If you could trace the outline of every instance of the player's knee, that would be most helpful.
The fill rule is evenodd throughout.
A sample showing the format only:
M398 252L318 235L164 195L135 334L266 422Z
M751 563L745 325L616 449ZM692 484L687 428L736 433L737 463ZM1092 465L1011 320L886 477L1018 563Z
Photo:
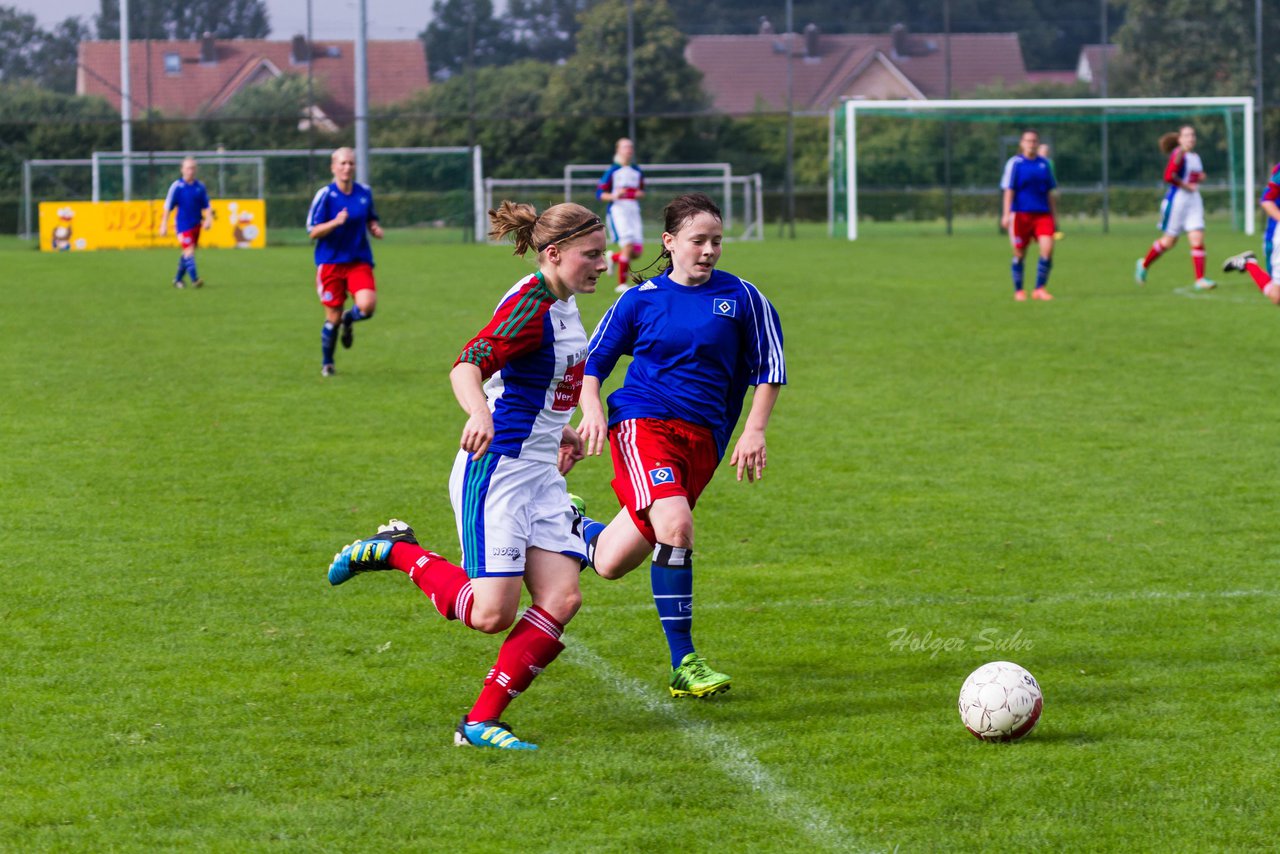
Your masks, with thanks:
M515 622L515 608L502 606L496 607L483 607L478 603L474 603L471 614L469 624L475 630L489 634L496 634L507 630Z
M690 516L672 520L665 520L660 524L655 522L654 528L658 542L680 548L689 549L693 547L693 521Z
M575 586L573 587L542 594L535 598L534 604L551 615L562 624L567 623L580 609L582 602L581 591Z

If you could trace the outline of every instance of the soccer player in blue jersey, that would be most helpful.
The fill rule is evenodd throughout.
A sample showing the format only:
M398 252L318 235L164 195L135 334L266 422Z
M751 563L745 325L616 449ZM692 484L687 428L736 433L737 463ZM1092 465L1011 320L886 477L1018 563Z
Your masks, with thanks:
M1222 270L1248 273L1262 293L1276 305L1280 305L1280 243L1277 239L1277 231L1280 226L1280 162L1272 168L1268 182L1261 195L1260 204L1268 219L1263 238L1263 252L1266 268L1260 265L1254 252L1247 251L1226 259Z
M594 292L598 278L606 271L604 224L598 216L578 204L559 204L538 215L532 206L506 202L490 213L492 239L514 234L516 254L538 253L538 271L525 275L505 292L488 324L464 346L449 375L456 399L467 415L449 485L462 552L461 567L420 547L408 525L393 520L372 536L343 548L331 563L327 579L336 586L365 571L396 569L407 573L444 617L489 634L510 630L473 706L458 724L454 738L456 745L516 750L535 749L537 745L518 739L501 719L509 704L563 651L562 633L580 606L579 578L583 548L563 477L582 456L582 442L569 422L582 390L587 341L574 296ZM527 588L532 603L517 620L522 591Z
M597 189L597 198L608 203L606 218L612 239L620 246L610 257L611 264L616 266L618 278L617 292L623 292L629 287L628 276L631 265L643 252L643 229L639 201L645 195L643 171L634 163L634 142L627 137L616 141L614 160L600 180Z
M167 235L170 213L176 211L175 231L181 248L181 255L173 286L180 289L184 287L184 276L189 275L193 288L203 287L204 281L198 276L195 254L202 228L210 228L212 224L212 213L208 193L203 183L196 179L197 161L189 156L182 161L180 168L181 178L172 183L166 196L159 232L162 237Z
M334 356L339 334L344 348L351 348L353 341L353 324L372 317L376 308L377 297L373 269L374 263L368 235L381 239L383 235L370 187L355 182L355 151L348 146L334 151L331 157L331 170L334 181L316 193L310 208L306 224L310 238L315 242L314 259L317 266L316 285L318 295L325 310L325 320L322 330L322 377L335 374ZM343 313L348 292L352 296L353 306Z
M1013 250L1011 269L1015 300L1025 301L1027 297L1023 287L1025 254L1032 238L1038 243L1039 257L1033 299L1049 301L1053 298L1046 288L1051 268L1056 226L1056 200L1051 192L1057 187L1050 161L1038 154L1039 133L1029 129L1024 131L1020 139L1019 152L1007 161L1001 181L1002 195L1002 210L1001 227L1007 230Z
M739 479L759 480L767 463L765 430L786 375L781 325L775 309L754 285L715 267L720 257L723 228L719 207L703 193L679 196L664 208L663 253L669 265L663 273L625 292L605 314L591 339L581 404L583 415L579 428L586 453L598 456L608 436L615 475L612 484L623 508L607 525L585 516L581 522L590 565L604 578L618 579L651 557L650 586L671 656L670 694L675 697L705 697L729 689L730 677L709 667L692 642L694 524L692 510L724 455L742 410L747 386L756 386L746 423L729 459ZM607 421L600 397L600 387L623 355L632 357L622 386L609 396Z

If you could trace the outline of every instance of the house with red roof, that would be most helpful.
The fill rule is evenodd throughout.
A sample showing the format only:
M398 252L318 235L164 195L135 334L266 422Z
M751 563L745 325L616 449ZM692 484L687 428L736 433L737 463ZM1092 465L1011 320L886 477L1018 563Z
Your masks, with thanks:
M763 32L751 35L702 35L689 37L685 53L687 61L703 73L703 89L712 97L714 110L733 115L749 114L759 109L780 110L786 107L787 67L790 62L794 110L800 111L826 111L844 99L939 99L947 96L947 66L944 34L913 34L900 25L884 34L823 34L812 24L801 33L780 34L769 31L766 23ZM980 87L1016 86L1032 81L1026 68L1017 33L953 33L950 37L950 86L952 97L963 97Z
M177 116L214 115L238 93L258 83L287 74L306 76L310 73L321 96L310 112L319 126L332 127L350 123L355 115L354 43L350 41L307 42L301 35L290 41L247 39L218 40L208 36L200 40L131 40L129 53L131 96L138 116L150 109ZM368 41L368 104L376 106L399 101L430 85L424 44L417 39ZM78 55L77 94L102 96L119 110L121 99L120 41L81 41Z

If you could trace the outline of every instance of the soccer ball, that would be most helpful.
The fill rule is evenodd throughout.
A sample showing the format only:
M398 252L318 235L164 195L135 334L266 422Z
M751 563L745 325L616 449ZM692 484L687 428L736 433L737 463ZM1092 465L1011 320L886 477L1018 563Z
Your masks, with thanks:
M967 677L960 690L958 708L961 719L967 729L977 738L988 741L1011 741L1019 739L1031 732L1039 720L1043 705L1042 692L1035 678L1027 670L1012 662L997 661L983 665Z

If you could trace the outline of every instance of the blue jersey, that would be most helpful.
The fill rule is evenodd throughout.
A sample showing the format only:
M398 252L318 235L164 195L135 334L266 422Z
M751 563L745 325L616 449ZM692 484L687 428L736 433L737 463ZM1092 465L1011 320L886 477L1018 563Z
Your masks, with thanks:
M1057 186L1051 165L1047 159L1037 156L1029 159L1018 153L1007 161L1001 183L1001 189L1014 191L1010 212L1039 213L1051 212L1049 193Z
M1260 202L1269 202L1280 205L1280 162L1273 167L1269 179L1261 195ZM1268 215L1264 236L1264 244L1268 261L1270 258L1271 250L1274 245L1277 222Z
M634 418L679 419L711 429L721 458L740 416L748 385L786 382L782 332L777 311L753 285L717 269L702 286L683 286L671 280L667 272L625 292L604 315L589 344L586 374L604 381L623 354L633 356L622 386L608 396L609 426Z
M205 186L198 179L188 183L180 179L172 183L165 199L163 216L166 220L171 210L177 210L175 229L178 233L189 231L202 223L204 211L211 206Z
M353 182L351 194L344 194L334 182L318 191L313 200L306 222L307 229L334 219L341 210L346 209L349 217L343 224L315 242L314 258L316 265L361 262L373 265L373 258L367 232L369 222L378 220L371 190L367 186Z

